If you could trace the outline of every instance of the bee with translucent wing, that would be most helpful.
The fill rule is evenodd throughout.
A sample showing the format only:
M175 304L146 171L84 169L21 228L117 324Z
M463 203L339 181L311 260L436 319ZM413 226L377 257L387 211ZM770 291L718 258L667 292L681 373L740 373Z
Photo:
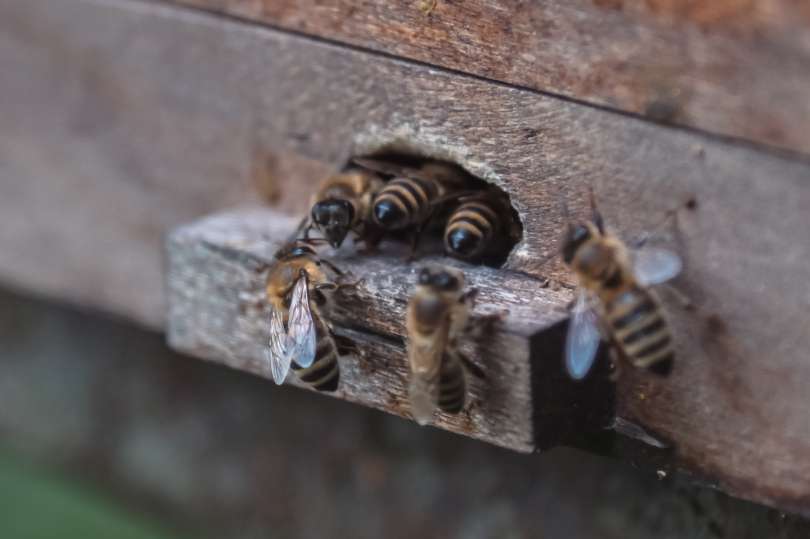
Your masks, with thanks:
M421 426L429 423L437 407L446 413L457 414L463 409L466 401L466 371L470 370L478 376L483 376L458 350L459 340L467 329L474 294L474 290L464 292L464 276L460 271L448 268L423 268L419 273L416 291L409 302L407 313L408 357L411 374L409 396L413 417Z
M311 246L312 241L298 240L281 249L276 256L277 261L271 269L267 281L267 295L270 306L270 336L266 355L274 381L281 385L291 369L295 371L299 379L319 391L336 391L339 381L339 354L347 349L340 347L330 325L323 316L322 309L327 307L330 300L328 294L338 287L333 278L342 274L336 267L319 257Z
M603 222L592 199L593 221L568 225L562 247L563 261L577 274L580 284L576 301L570 319L565 349L565 365L570 376L575 379L583 379L592 367L599 344L603 336L613 344L620 355L636 367L645 368L658 375L665 376L671 371L675 356L672 336L659 301L649 287L672 279L680 272L682 265L680 258L671 251L646 246L632 251L620 239L605 231Z

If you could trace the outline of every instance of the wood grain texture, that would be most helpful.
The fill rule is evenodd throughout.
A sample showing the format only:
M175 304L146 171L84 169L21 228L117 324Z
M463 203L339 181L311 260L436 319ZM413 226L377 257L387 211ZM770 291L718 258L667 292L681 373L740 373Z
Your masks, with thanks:
M138 29L127 29L120 42L104 30L106 12L77 4L51 11L48 2L1 1L0 10L0 65L7 74L0 79L0 274L6 284L120 315L155 328L163 328L165 316L161 248L164 234L173 227L221 208L268 201L291 212L302 212L315 182L333 169L329 164L288 151L267 126L254 121L245 107L239 115L224 102L212 107L212 93L190 86L166 87L154 77L164 77L136 59L124 70L117 64L129 41L142 51L146 41L138 38ZM100 28L88 42L79 35L86 32L81 13ZM223 83L220 96L228 91Z
M422 9L430 1L264 0L173 0L180 3L236 15L264 23L513 84L647 116L653 120L695 127L703 130L810 153L807 131L810 127L810 8L800 0L714 0L706 3L689 0L554 0L550 1L438 0L428 16Z
M554 251L564 221L559 204L565 198L574 216L586 213L588 187L593 187L609 226L626 238L634 238L659 222L664 211L693 195L699 208L681 214L677 229L664 243L680 251L688 265L676 285L700 305L700 314L685 313L664 293L664 302L675 329L679 359L672 377L663 383L626 369L617 394L619 412L673 442L682 461L736 495L790 509L808 511L810 431L805 388L809 380L807 313L810 309L810 239L810 166L800 161L529 92L504 87L162 5L124 1L0 0L0 63L16 76L0 78L0 154L2 189L0 276L4 281L129 314L145 293L156 299L139 311L156 326L163 323L160 262L156 252L160 233L179 218L240 201L252 181L254 156L267 152L281 163L315 163L326 168L338 166L349 156L391 146L453 161L509 192L523 220L525 235L507 264L512 271L573 283L557 262L542 263ZM278 183L285 211L301 211L307 183L287 164ZM161 186L151 198L132 195L135 185ZM144 270L130 271L142 255Z
M564 320L571 292L546 289L542 282L518 274L449 262L465 271L468 287L479 289L473 317L502 313L504 318L481 336L463 343L462 350L484 373L484 378L467 375L471 400L460 415L438 414L435 426L520 451L557 445L567 436L572 426L574 394L580 401L593 398L593 384L579 384L563 379L559 349L542 355L532 352L556 345L546 343L545 331ZM168 340L173 348L271 378L265 355L269 339L269 314L264 293L268 265L273 262L273 254L295 228L297 221L269 212L245 212L209 218L174 232L168 240ZM342 270L351 274L349 281L363 278L357 290L339 297L339 311L330 318L340 333L355 340L361 354L341 359L341 386L335 397L409 417L407 360L404 345L406 334L404 323L406 306L415 286L416 268L437 261L428 259L413 265L384 252L374 256L359 256L345 249L343 253L328 258ZM541 371L546 380L557 370L555 392L537 393L532 370ZM287 382L306 388L291 374ZM559 395L568 395L567 409ZM554 425L538 432L534 426Z

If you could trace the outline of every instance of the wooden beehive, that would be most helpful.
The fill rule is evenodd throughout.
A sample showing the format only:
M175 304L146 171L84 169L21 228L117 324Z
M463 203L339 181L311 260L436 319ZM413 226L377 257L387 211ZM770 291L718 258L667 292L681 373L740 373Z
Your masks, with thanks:
M399 2L190 0L154 2L127 0L4 0L0 2L0 64L9 75L0 80L0 173L4 185L0 198L0 279L17 286L122 315L170 333L171 342L188 352L256 372L259 315L232 316L241 294L257 286L251 267L268 259L285 215L300 216L316 182L351 157L389 148L452 161L507 191L524 225L524 237L502 272L480 267L469 271L491 308L511 309L515 378L492 378L506 400L440 426L525 451L574 440L575 403L588 407L579 427L584 432L609 424L605 409L656 433L671 446L662 463L698 476L735 495L810 514L810 419L804 387L810 380L810 264L810 146L806 134L810 128L810 12L796 2L773 0L776 9L749 9L765 1L681 2L585 1L515 2ZM557 347L573 280L557 261L548 262L564 222L559 201L564 198L574 214L586 212L588 191L593 188L608 224L627 240L646 232L669 209L692 197L698 208L682 215L666 242L683 254L687 267L675 285L700 305L701 317L667 301L682 358L666 383L632 371L613 389L575 387L560 397L548 393L559 358L535 365L531 344L547 352ZM353 400L402 414L402 326L397 322L408 287L391 291L397 303L377 345L377 373L345 394ZM348 260L349 267L376 275L406 270L390 259ZM369 287L360 301L367 309L379 308L382 295ZM182 225L168 240L169 275L162 262L164 235ZM518 302L499 297L497 291L526 291ZM541 286L548 277L564 285L558 292ZM194 222L228 207L227 216ZM509 414L511 423L499 424L497 414ZM244 206L272 205L258 213ZM483 404L487 385L477 388Z

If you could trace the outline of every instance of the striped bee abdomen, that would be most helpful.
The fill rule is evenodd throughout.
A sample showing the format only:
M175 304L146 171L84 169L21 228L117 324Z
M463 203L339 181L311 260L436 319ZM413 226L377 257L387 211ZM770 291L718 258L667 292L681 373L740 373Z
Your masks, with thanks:
M498 215L488 204L482 201L469 201L462 204L454 210L449 219L445 229L444 240L447 251L451 254L464 258L474 258L484 253L489 246L497 226Z
M465 374L462 365L458 358L451 354L446 353L443 359L443 363L441 369L439 382L438 403L440 409L446 413L455 414L459 413L464 407L466 396L466 391Z
M674 358L674 348L670 330L657 301L648 291L638 287L634 287L618 295L610 304L606 305L606 316L614 339L624 355L637 367L647 368L654 373L665 376L671 371Z
M292 367L299 379L318 391L332 392L337 389L339 382L339 368L337 347L329 331L318 317L313 317L316 327L317 342L315 359L309 367L303 369L293 361Z
M417 178L397 178L390 180L375 198L373 205L373 216L375 221L386 230L398 230L421 223L429 216L431 209L431 203L439 194L439 187L433 182Z

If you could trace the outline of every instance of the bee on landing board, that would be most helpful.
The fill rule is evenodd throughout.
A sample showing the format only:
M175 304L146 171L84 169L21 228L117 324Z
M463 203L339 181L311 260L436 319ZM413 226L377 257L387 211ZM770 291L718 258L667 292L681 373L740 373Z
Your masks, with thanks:
M304 238L308 238L309 231L313 228L317 229L333 248L339 248L351 230L359 238L371 243L374 234L371 216L372 201L384 183L377 173L355 168L329 177L324 180L313 197L311 203L311 212L299 228L299 233L303 228Z
M411 375L409 394L413 418L421 425L429 423L437 407L446 413L457 414L463 409L466 399L466 369L482 377L478 370L459 351L459 341L467 327L475 290L464 292L464 276L460 271L447 268L424 268L419 272L416 290L409 302L407 312L408 358Z
M291 367L302 382L319 391L336 391L340 376L338 357L351 348L350 344L337 337L323 314L331 299L329 294L340 286L334 280L342 274L335 266L318 256L312 246L313 240L298 240L281 249L276 255L277 261L270 270L267 280L266 291L270 308L270 331L269 346L266 352L273 380L282 385Z
M646 247L632 250L617 237L605 231L604 224L592 198L593 221L568 225L562 245L562 259L577 275L580 285L570 321L565 348L565 362L568 373L574 379L583 379L591 369L602 335L613 344L616 352L635 367L644 368L664 377L671 371L675 356L672 335L659 300L649 287L672 279L680 272L682 265L680 258L674 253L660 248Z
M488 256L496 255L503 251L505 246L512 246L520 237L519 225L512 215L512 209L506 196L493 189L488 189L481 192L460 198L458 206L450 213L444 233L445 250L450 256L469 261L477 261Z
M353 161L361 167L392 177L374 197L372 204L372 219L382 229L390 232L411 229L415 231L414 242L422 230L444 203L462 193L467 181L467 175L456 166L436 161L429 161L416 165L401 164L397 162L371 158L357 158Z

